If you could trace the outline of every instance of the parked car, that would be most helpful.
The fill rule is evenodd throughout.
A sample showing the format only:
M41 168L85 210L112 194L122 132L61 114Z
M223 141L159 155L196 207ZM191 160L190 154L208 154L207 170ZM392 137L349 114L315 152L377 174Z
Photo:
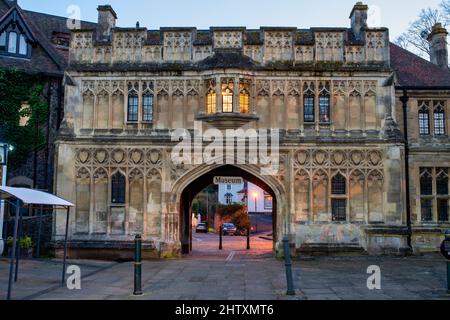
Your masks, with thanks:
M231 223L227 223L223 225L223 235L236 235L237 229L235 225Z
M208 229L206 223L199 223L196 228L196 233L208 233Z

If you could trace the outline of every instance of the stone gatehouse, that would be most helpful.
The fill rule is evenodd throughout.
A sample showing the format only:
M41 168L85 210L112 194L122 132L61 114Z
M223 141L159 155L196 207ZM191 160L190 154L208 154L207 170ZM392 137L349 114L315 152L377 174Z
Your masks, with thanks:
M189 251L186 229L189 206L196 189L207 185L212 174L241 175L263 187L274 196L275 222L274 252L278 252L283 234L288 234L298 252L341 250L365 250L372 254L401 254L408 251L436 250L445 228L449 226L448 209L448 169L450 165L447 132L450 122L446 108L450 97L450 72L443 67L432 64L390 43L388 29L367 27L367 6L359 3L351 10L351 28L316 28L306 29L269 27L253 30L237 27L225 27L200 30L193 28L163 28L156 31L138 27L116 28L117 15L110 6L100 6L98 27L73 31L70 48L70 63L66 74L65 117L57 145L56 194L77 203L70 222L70 244L72 257L114 257L131 248L134 233L143 233L147 257L168 257ZM248 162L234 164L224 155L222 164L175 164L170 157L175 144L170 137L174 129L184 128L192 132L199 122L203 129L280 129L280 168L275 175L262 175L260 166ZM430 80L411 69L412 64L439 76L439 91ZM64 218L56 218L54 240L60 240L64 229ZM406 117L409 138L406 142L403 125ZM437 29L432 38L441 36L445 30ZM411 202L407 204L408 185Z

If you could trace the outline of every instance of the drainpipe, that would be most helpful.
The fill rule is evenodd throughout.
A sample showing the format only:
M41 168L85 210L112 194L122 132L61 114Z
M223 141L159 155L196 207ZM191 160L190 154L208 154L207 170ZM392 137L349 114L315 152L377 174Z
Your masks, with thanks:
M409 100L408 93L406 89L403 90L403 96L399 98L402 103L403 109L403 119L405 150L405 168L406 190L406 215L408 234L407 239L407 243L412 253L413 250L412 245L412 234L411 211L411 207L410 202L411 198L410 191L410 182L409 159L409 150L408 127L408 104Z

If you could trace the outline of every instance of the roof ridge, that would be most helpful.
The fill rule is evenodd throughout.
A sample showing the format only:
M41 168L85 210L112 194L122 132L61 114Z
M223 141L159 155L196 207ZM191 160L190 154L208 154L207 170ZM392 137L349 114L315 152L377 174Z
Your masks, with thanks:
M391 46L394 46L410 55L412 55L416 58L421 60L426 63L445 72L448 72L450 76L450 69L447 69L447 70L436 65L430 61L420 56L413 52L398 45L392 42L391 41Z

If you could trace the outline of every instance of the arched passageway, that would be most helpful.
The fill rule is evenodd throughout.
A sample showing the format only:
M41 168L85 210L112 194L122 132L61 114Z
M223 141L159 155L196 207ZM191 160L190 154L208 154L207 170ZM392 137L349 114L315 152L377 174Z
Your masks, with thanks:
M278 199L277 195L271 187L259 177L243 169L230 165L225 165L211 170L194 179L184 189L181 195L180 204L180 237L183 254L189 254L192 250L192 219L191 208L193 200L197 194L210 185L213 184L214 177L218 176L225 177L241 177L245 180L252 183L271 195L273 199L273 234L274 246L277 242L277 223L279 222L278 217L277 203Z

